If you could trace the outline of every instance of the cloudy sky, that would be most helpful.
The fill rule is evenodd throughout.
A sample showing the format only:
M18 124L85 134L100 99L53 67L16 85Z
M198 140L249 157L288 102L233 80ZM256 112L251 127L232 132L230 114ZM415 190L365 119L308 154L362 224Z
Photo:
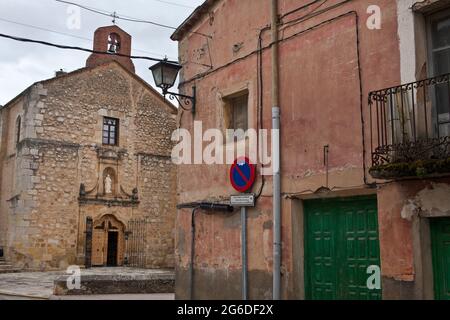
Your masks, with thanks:
M73 28L73 7L53 0L0 0L0 33L55 43L92 49L92 40L95 29L99 27L112 24L112 18L81 9L80 29ZM65 50L33 44L23 43L0 38L0 105L4 105L27 87L37 81L51 78L56 70L62 69L69 72L84 66L89 53ZM176 27L182 23L203 0L67 0L88 7L111 13L115 11L117 15L155 22ZM177 60L177 43L169 40L173 30L146 24L118 20L118 25L133 36L133 55L142 55L160 58L166 56L170 59ZM135 60L136 73L153 85L152 77L148 68L152 63L145 60Z

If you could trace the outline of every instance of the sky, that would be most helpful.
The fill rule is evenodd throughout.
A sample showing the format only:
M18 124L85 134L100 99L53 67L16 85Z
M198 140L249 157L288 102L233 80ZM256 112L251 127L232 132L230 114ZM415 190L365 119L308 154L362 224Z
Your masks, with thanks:
M105 16L82 9L78 9L80 13L79 20L74 6L53 0L0 0L0 33L24 38L28 38L66 45L92 49L94 32L98 27L112 25L112 17ZM56 71L61 69L68 72L84 67L89 53L60 49L34 44L18 42L0 37L0 105L4 105L33 83L53 77ZM177 27L182 23L203 0L67 0L81 5L110 13L116 12L120 16L152 21L162 24ZM117 25L133 36L132 55L147 56L158 58L167 57L172 60L178 60L177 43L169 39L174 30L147 24L117 20ZM149 83L154 86L152 75L148 68L152 65L152 61L140 60L134 60L137 74Z

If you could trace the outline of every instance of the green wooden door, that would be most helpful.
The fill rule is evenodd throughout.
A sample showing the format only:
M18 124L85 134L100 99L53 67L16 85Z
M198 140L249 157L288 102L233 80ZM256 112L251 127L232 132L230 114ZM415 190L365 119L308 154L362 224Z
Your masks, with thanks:
M370 275L367 271L368 267L373 265L380 266L377 211L377 205L376 198L358 197L356 198L346 198L305 201L304 209L305 215L305 282L306 298L322 300L346 299L357 300L381 299L381 290L368 290L367 281Z
M432 219L430 224L431 228L432 245L433 265L434 283L435 299L440 300L450 300L450 218Z

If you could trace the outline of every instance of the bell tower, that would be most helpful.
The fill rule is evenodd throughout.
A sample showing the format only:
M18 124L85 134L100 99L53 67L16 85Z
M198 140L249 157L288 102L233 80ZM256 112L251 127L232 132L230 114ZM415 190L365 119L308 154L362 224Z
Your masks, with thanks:
M94 51L105 52L108 54L102 54L94 53L87 58L86 67L94 67L114 60L118 62L128 70L134 73L135 71L135 66L130 58L117 55L117 54L131 56L131 47L132 37L127 33L114 24L113 26L101 27L96 30L94 36L94 43L93 47Z

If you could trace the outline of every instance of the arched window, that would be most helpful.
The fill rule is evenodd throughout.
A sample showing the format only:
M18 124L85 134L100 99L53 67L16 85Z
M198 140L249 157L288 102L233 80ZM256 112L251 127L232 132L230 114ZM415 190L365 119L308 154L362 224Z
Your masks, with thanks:
M16 121L16 134L15 139L16 145L20 142L21 134L21 118L19 115Z
M113 54L118 53L120 52L121 44L120 37L117 33L113 33L108 36L108 52Z

